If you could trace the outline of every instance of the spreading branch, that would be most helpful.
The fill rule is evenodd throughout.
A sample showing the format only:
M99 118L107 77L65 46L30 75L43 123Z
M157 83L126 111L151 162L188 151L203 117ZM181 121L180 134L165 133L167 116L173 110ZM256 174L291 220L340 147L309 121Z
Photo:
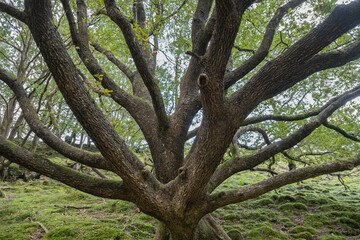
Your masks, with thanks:
M67 185L96 196L116 199L131 200L131 191L129 192L122 181L106 180L101 179L90 176L52 162L45 158L26 150L7 140L4 137L0 136L0 154L13 162L23 166L32 171L34 171L51 178L59 181Z
M21 84L17 79L13 78L4 70L0 68L0 78L3 82L7 84L9 88L13 91L22 110L24 116L32 131L39 137L48 145L52 148L70 159L89 166L108 170L112 169L108 163L107 163L101 155L78 149L63 141L51 132L41 121L38 116L37 111L33 107L30 100L27 95L26 91Z
M360 165L360 152L356 157L345 161L341 161L333 163L326 163L315 166L303 168L275 176L268 179L252 185L241 188L238 190L223 192L215 194L210 195L206 209L207 212L211 212L220 207L230 204L244 201L250 199L255 198L265 193L283 186L289 184L301 181L309 178L313 178L325 174L330 174L330 173L348 170L352 170L356 166Z
M269 50L274 38L275 32L279 24L289 9L293 9L305 2L307 0L292 0L286 4L277 9L277 10L272 18L269 22L266 29L262 42L260 46L254 54L246 61L240 66L233 71L229 73L225 76L225 88L228 88L250 72L252 70L260 63L263 61L268 54Z
M143 81L147 88L151 96L152 101L155 112L158 119L158 125L160 129L166 130L169 125L169 120L166 113L165 108L160 89L149 68L148 63L144 57L142 48L138 41L135 33L130 22L122 14L119 9L118 9L114 0L104 0L107 11L109 17L113 21L118 25L122 32L125 38L128 47L130 51L135 64L141 76Z
M23 12L8 4L1 2L0 3L0 11L3 12L4 12L17 19L24 23L28 22L27 21L26 18L26 14Z
M208 187L208 191L211 192L212 191L227 178L238 172L250 169L262 163L268 159L276 154L281 152L294 146L308 136L324 122L327 118L331 116L333 112L353 99L360 96L360 86L359 86L341 95L337 100L332 103L327 107L315 118L309 122L305 124L293 133L287 137L279 141L273 143L265 147L254 154L235 158L228 161L224 166L220 166L214 173Z
M231 96L231 101L238 106L239 111L243 111L243 108L252 109L261 102L276 95L285 90L291 87L298 82L304 79L293 76L296 71L316 54L345 33L356 26L360 23L360 16L358 13L360 10L360 1L354 1L346 5L338 5L333 11L327 19L294 44L286 51L278 57L266 64L251 79L244 87Z
M334 130L339 133L343 136L354 141L359 142L360 142L360 139L353 135L349 134L345 131L339 127L336 126L331 124L327 121L326 121L322 124L326 127L330 129Z

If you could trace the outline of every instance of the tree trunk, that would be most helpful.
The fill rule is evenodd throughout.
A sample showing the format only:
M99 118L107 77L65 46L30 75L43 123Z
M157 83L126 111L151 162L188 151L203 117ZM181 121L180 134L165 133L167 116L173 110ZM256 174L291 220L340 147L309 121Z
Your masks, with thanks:
M182 237L182 233L177 233L177 236L172 236L173 240L183 239L198 240L232 240L222 228L210 214L208 214L202 218L198 224L198 225L195 230L192 237L188 238L189 237L184 234ZM155 240L169 240L170 238L170 231L165 227L163 223L159 223L156 232L154 239Z

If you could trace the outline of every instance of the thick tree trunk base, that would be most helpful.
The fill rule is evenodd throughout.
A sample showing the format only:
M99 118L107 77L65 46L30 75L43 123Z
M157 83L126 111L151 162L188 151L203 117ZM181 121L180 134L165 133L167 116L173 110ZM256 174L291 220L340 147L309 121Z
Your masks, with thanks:
M202 218L199 223L196 229L195 230L193 238L190 240L231 240L231 239L227 234L211 215L208 214ZM170 231L163 225L165 224L160 223L157 228L156 234L155 235L154 240L168 240L172 239L170 236Z
M215 219L209 214L208 214L202 218L199 223L195 231L194 237L193 240L231 240L231 239L222 228L219 223L217 223Z

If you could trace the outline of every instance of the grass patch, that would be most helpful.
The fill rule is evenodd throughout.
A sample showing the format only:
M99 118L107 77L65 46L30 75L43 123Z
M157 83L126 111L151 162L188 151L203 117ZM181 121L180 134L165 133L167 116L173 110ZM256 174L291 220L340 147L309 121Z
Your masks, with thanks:
M31 182L0 183L0 191L4 193L4 197L0 197L0 239L12 240L39 239L138 239L150 239L154 238L157 221L153 218L139 211L134 204L122 201L99 198L78 191L50 179L45 178ZM360 177L348 184L352 190L344 193L344 187L336 180L322 179L308 180L300 184L292 184L266 194L256 199L229 205L215 211L213 215L232 239L253 239L257 240L274 239L291 239L348 240L360 239L360 188L358 184ZM218 190L224 190L253 183L268 177L265 173L252 172L237 175L231 180ZM50 231L46 234L37 222L41 223Z

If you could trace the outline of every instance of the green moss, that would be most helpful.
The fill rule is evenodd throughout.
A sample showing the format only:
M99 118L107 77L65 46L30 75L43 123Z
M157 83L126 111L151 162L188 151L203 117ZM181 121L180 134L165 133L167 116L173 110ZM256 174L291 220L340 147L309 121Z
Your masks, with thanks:
M12 225L7 225L2 222L1 221L0 228L0 239L12 239L16 240L25 239L30 239L30 235L35 232L38 228L38 224L34 223L26 222L28 223L17 223L16 225L10 224Z
M313 235L309 232L305 231L306 232L295 233L297 234L292 234L291 236L296 239L302 239L311 240L313 239Z
M241 232L235 229L230 230L227 234L228 234L228 235L231 239L232 240L243 240L243 236L242 236Z
M282 218L278 221L281 223L286 227L292 227L297 226L288 218Z
M84 239L93 240L114 239L128 240L133 239L124 232L118 228L116 227L110 227L102 225L91 225L93 226L89 226L83 227L81 229L81 234L80 238Z
M283 195L279 197L278 200L279 203L294 202L296 202L296 198L290 195Z
M329 219L326 215L320 214L307 214L305 217L305 224L311 226L319 228L323 227L325 225L331 224Z
M69 201L76 201L83 200L87 199L90 195L83 193L79 191L74 191L76 192L72 192L66 195L65 195L63 199Z
M308 203L312 205L322 205L331 203L331 201L327 198L315 198L317 199L312 199L308 200Z
M264 198L262 199L261 199L255 202L255 205L258 206L266 206L273 205L274 203L274 202L272 199L268 198Z
M359 209L357 212L341 211L333 211L327 214L327 216L332 217L347 217L354 220L354 221L359 222L360 222L360 213L358 213Z
M234 222L232 221L237 221L241 220L241 216L239 214L233 213L229 213L231 214L227 214L222 217L223 220L231 221Z
M251 229L247 235L247 239L252 240L276 239L277 240L287 240L289 239L287 235L284 233L278 231L268 226L262 226L262 227Z
M302 203L298 203L297 202L293 203L286 203L279 206L279 210L283 211L287 211L295 213L304 212L302 211L307 211L308 209L306 205Z
M335 219L334 223L341 223L346 225L352 228L354 228L359 229L360 227L360 226L359 222L356 221L347 217L341 217L336 219Z
M318 240L346 240L346 238L341 236L333 235L323 235L325 236L321 236Z
M355 207L351 206L348 205L344 203L344 204L337 203L335 204L329 204L321 206L320 207L321 210L324 211L350 211L355 210Z
M62 227L58 227L45 234L43 239L45 240L47 239L52 240L71 239L78 236L78 231L72 228L73 227L64 226L60 226Z
M296 202L298 202L302 203L307 204L308 202L307 198L304 198L306 197L299 195L297 195L295 196Z
M317 232L314 228L310 227L298 226L290 230L290 233L295 233L293 234L304 232L308 232L314 235L318 233Z
M134 230L136 231L132 231L130 234L134 237L136 238L134 239L147 239L149 237L148 234L138 230Z

